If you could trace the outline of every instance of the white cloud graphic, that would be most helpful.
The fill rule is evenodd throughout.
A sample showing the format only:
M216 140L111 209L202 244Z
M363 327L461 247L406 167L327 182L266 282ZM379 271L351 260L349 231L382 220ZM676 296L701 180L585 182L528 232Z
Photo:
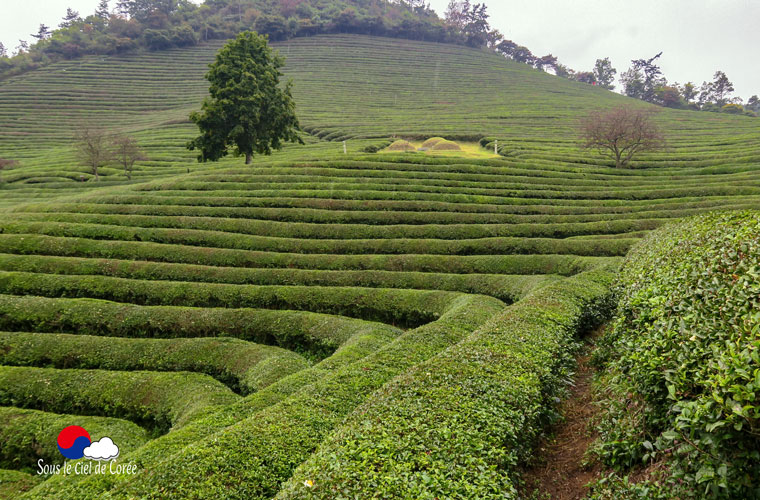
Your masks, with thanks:
M109 437L104 437L98 441L93 442L83 450L84 457L93 460L106 461L113 460L119 456L119 449Z

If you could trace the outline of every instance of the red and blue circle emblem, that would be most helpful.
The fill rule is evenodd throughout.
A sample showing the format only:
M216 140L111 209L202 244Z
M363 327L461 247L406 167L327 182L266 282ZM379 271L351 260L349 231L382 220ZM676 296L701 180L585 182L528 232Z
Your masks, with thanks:
M83 457L83 450L91 444L91 439L89 433L81 426L72 425L63 429L59 434L57 439L57 443L59 450L64 457L71 460L79 459Z

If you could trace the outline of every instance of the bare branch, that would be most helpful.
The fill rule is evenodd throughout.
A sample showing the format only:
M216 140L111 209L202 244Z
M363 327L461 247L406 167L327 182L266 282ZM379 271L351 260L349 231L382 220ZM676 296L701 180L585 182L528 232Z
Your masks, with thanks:
M598 150L600 154L613 158L618 168L626 167L638 152L659 150L663 148L666 142L660 130L652 119L654 111L649 109L629 106L622 106L614 109L593 112L580 122L580 130L584 148Z
M132 172L135 162L148 159L139 147L137 142L133 137L127 136L117 136L112 141L112 153L113 157L124 169L125 176L130 180Z
M96 181L100 179L98 169L108 163L112 157L107 134L103 130L85 127L78 130L74 135L76 153L81 163L91 168L92 173L95 177Z

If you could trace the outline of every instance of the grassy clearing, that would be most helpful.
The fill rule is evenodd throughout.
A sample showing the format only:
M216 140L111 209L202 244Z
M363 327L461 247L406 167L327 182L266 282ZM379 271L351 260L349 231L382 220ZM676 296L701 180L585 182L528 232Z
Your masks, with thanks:
M476 159L499 158L498 154L493 153L493 149L487 150L477 142L447 141L441 138L432 138L424 141L409 141L406 143L412 147L406 152L411 153L422 154L426 156L441 157L467 158ZM399 146L394 148L393 144L379 152L381 154L385 154L403 151ZM454 144L449 150L443 143Z

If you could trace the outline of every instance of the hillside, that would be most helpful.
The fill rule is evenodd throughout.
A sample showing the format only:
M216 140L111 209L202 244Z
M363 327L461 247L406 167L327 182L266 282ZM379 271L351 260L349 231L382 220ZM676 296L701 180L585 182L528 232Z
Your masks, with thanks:
M520 143L514 147L523 158L545 158L563 162L580 159L574 145L577 114L582 110L629 101L625 98L598 88L552 76L487 52L457 46L347 35L301 38L275 45L287 59L286 74L295 80L295 94L302 125L315 136L327 139L444 135L475 139L485 136L500 138L503 144ZM93 57L62 63L0 83L0 149L5 157L20 160L22 169L3 173L11 189L17 181L43 188L48 183L67 183L91 178L85 167L60 168L75 161L68 145L76 126L81 122L136 134L147 150L152 161L139 169L138 178L180 173L190 167L197 168L183 145L195 133L186 116L199 105L208 88L203 76L220 43L140 55L117 57ZM671 151L650 159L699 166L743 162L757 151L760 123L743 117L664 110L659 119L667 126ZM479 76L463 89L459 83L470 75ZM106 176L118 176L118 171L105 171ZM364 143L349 143L357 151Z
M183 145L195 132L186 118L206 93L203 74L219 43L133 56L91 58L53 65L0 83L0 156L20 160L19 167L2 172L3 216L0 226L0 407L1 470L11 496L26 498L395 498L511 498L520 473L571 376L577 337L609 317L612 306L611 286L622 258L644 235L674 219L711 210L753 208L760 203L760 122L747 117L665 110L656 117L666 130L669 149L640 157L633 169L616 169L605 159L576 147L577 117L598 106L614 106L631 100L597 88L548 75L483 51L457 46L345 35L293 39L276 45L286 59L307 141L245 167L233 157L216 164L197 164ZM116 464L139 464L137 474L36 477L36 461L63 463L54 442L61 426L85 425L94 440L109 435L124 448ZM75 163L69 144L71 132L82 121L134 134L150 155L128 183L116 168L105 169L100 183ZM382 145L393 135L411 138L444 137L491 145L498 138L504 157L360 152L367 144Z

